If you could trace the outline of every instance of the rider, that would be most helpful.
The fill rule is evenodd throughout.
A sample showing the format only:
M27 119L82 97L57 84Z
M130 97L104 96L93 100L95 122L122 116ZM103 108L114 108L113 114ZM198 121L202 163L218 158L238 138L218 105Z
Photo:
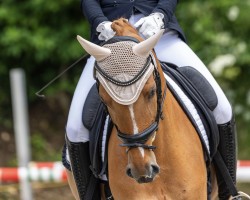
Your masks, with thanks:
M186 43L184 34L178 23L174 13L178 0L98 0L81 0L81 5L82 11L91 25L91 41L98 44L111 38L116 34L111 27L112 21L121 17L128 19L130 23L136 27L139 32L144 38L148 38L164 27L165 31L163 36L155 47L156 54L159 60L172 63L179 67L187 66L191 66L200 72L207 80L213 88L217 96L218 102L217 106L213 111L214 116L217 123L220 135L220 141L219 148L223 159L235 184L236 178L235 124L232 109L230 104L222 90L204 64L190 48ZM73 155L72 151L83 152L88 155L88 151L89 131L82 125L82 110L85 100L90 89L95 82L93 75L94 58L90 57L87 61L75 91L69 113L66 129L66 134L67 146L71 161L75 159L81 160L80 167L87 172L89 167L89 162L82 152L81 156ZM226 185L223 181L219 181L219 193L220 199L227 199L230 195ZM78 188L78 192L85 193L85 189L88 179L86 173L81 179L82 189ZM69 163L64 158L64 163L68 170L71 170ZM77 182L79 177L74 174L74 178ZM69 176L73 175L68 171ZM74 173L74 166L72 166L73 170Z

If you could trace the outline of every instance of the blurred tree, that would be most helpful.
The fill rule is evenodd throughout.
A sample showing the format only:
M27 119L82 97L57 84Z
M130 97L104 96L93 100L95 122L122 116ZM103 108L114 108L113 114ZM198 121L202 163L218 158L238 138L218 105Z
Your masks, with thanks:
M195 0L189 0L185 1L181 1L177 10L177 15L191 46L208 67L215 77L229 98L230 101L233 105L236 116L238 128L238 134L240 155L240 159L249 159L250 151L249 145L250 141L250 88L250 67L249 69L250 61L250 46L248 45L250 42L249 34L250 28L250 23L248 17L250 6L250 1L232 0L211 0L207 1Z
M36 100L35 92L83 54L83 50L75 39L78 33L88 38L88 26L82 15L79 2L69 0L55 1L31 0L21 1L7 0L1 2L0 11L0 28L1 32L0 43L0 81L1 79L0 89L1 93L0 98L0 105L2 109L0 119L3 123L10 112L9 71L12 68L20 67L25 69L26 73L30 103ZM46 91L47 94L57 95L58 91L62 91L73 92L78 76L81 72L82 68L78 66L77 70L73 70L51 86Z

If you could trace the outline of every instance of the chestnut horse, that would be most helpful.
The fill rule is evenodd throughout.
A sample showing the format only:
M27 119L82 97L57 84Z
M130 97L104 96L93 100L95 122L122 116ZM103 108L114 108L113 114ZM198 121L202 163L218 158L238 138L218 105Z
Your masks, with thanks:
M179 200L183 199L198 200L202 200L207 199L207 171L201 142L197 133L192 124L171 92L166 87L165 79L159 62L157 59L153 49L161 36L163 31L158 33L146 40L143 40L138 33L126 20L121 18L112 22L112 27L117 36L128 36L137 39L141 43L136 43L133 47L133 52L138 55L147 57L152 56L154 61L150 61L155 67L155 71L151 73L143 87L136 101L128 105L117 103L100 81L99 87L99 93L103 101L106 105L111 118L115 125L111 134L108 146L108 175L110 186L114 199L119 200L163 200L168 199ZM96 58L97 62L101 61L110 55L111 51L107 48L96 45L78 36L78 40L86 51ZM117 54L117 59L122 55ZM159 80L157 83L157 76Z

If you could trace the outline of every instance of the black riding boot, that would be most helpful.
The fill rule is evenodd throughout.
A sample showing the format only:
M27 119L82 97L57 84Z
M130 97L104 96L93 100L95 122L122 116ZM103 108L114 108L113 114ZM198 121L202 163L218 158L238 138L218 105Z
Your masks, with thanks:
M89 169L90 164L89 151L89 142L84 143L82 142L70 142L66 135L66 143L69 153L71 167L78 192L80 199L83 200L86 193L88 184L89 184L91 172L90 167Z
M236 166L237 162L236 149L236 127L234 118L232 118L232 120L225 124L218 125L219 132L220 136L220 141L218 149L221 155L222 159L223 159L234 184L236 184ZM219 199L222 200L228 200L231 195L227 186L221 174L216 169L217 173L217 178L219 193Z

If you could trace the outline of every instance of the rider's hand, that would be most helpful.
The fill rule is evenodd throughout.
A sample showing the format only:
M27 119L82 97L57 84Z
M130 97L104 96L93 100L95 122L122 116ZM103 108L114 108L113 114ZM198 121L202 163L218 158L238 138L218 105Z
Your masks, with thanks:
M157 32L164 27L164 23L163 21L164 15L161 13L152 13L152 14L146 17L141 18L134 26L138 29L139 27L139 32L144 36L147 38L151 37L153 35Z
M99 34L98 39L100 40L104 40L106 41L113 37L115 34L115 33L111 27L112 22L108 21L105 21L101 23L97 26L96 31L101 33Z

